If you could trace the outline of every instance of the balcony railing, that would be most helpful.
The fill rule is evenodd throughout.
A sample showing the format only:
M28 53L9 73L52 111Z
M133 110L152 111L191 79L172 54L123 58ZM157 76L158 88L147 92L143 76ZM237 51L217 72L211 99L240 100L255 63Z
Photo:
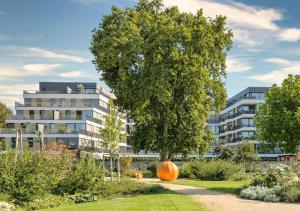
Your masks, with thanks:
M221 129L220 128L219 133L224 133L228 131L231 131L239 129L245 127L257 127L253 124L238 124L240 125L236 125L232 127L228 127L225 131L225 129Z
M67 128L62 128L58 129L49 129L45 130L45 134L81 134L94 137L99 137L99 135L100 134L89 131L87 131L82 129L76 130L71 130ZM16 134L16 129L12 128L0 128L0 134ZM36 134L36 131L31 129L23 129L23 134Z
M7 120L75 120L73 121L79 120L86 121L86 120L98 123L98 124L102 124L102 120L100 119L95 118L91 117L75 116L77 117L67 116L59 116L59 118L57 119L52 118L54 117L45 117L41 116L37 117L31 116L15 116L15 115L7 118Z
M226 107L227 108L236 103L242 100L246 99L259 100L264 100L262 98L260 99L256 97L246 96L242 96L244 97L240 97L240 98L233 101L227 104Z
M225 121L225 120L234 118L243 114L255 114L255 110L249 110L247 111L241 111L228 115L227 115L224 117L220 117L220 122Z

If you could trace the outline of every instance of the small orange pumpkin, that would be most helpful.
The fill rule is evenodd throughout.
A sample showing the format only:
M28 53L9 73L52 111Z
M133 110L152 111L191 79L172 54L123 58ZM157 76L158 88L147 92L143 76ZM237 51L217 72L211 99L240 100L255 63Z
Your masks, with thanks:
M165 162L160 163L158 167L157 168L157 175L160 179L162 181L172 181L177 179L179 173L178 172L178 167L173 162L169 161L165 161Z
M141 172L137 172L135 175L135 177L137 180L141 180L143 178L143 174Z

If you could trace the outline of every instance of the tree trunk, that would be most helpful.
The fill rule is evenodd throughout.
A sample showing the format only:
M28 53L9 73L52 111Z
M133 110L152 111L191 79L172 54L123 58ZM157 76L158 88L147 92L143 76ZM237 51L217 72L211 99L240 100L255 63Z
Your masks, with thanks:
M113 165L112 158L112 154L110 151L110 171L111 183L113 179Z

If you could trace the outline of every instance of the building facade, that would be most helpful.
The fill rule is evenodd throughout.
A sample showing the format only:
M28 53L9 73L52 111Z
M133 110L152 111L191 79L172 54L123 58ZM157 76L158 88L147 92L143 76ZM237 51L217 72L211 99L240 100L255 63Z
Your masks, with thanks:
M239 144L243 141L247 140L253 143L255 147L257 154L261 157L277 157L281 152L277 149L266 151L261 146L256 137L256 128L253 120L255 113L258 108L259 104L264 102L264 95L268 88L269 87L249 87L234 96L229 99L226 106L220 113L217 119L216 115L210 117L207 122L209 127L215 132L216 141L220 144L227 145L231 146Z
M24 104L16 102L15 106L16 114L7 119L8 128L0 130L0 138L5 139L7 148L15 147L16 141L16 128L21 128L22 132L22 140L32 148L39 150L40 146L39 138L37 132L39 126L43 124L44 132L44 144L57 143L63 144L70 149L77 149L82 147L101 152L101 147L99 135L99 130L104 124L104 117L109 111L109 107L108 100L114 97L111 93L103 91L96 83L86 83L46 82L39 82L39 91L23 91ZM126 132L127 128L127 121L124 115L119 115L122 122L122 133ZM121 151L126 151L127 143L121 144Z

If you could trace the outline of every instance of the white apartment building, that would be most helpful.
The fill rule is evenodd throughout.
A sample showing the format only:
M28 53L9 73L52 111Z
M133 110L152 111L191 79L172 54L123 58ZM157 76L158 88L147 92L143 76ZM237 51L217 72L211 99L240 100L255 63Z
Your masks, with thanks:
M108 113L109 109L108 100L114 97L111 93L103 91L96 83L58 82L40 82L38 91L23 91L24 104L16 102L15 106L16 114L7 119L8 129L0 129L0 138L5 139L7 149L15 146L16 142L16 128L21 128L22 132L22 140L32 148L39 150L39 139L37 133L37 129L40 124L44 126L44 144L57 143L61 143L65 145L70 149L77 149L83 147L88 150L89 149L101 152L101 142L99 136L99 130L104 124L104 116ZM121 118L123 125L122 130L123 134L127 129L127 121L124 115ZM121 144L121 151L125 152L127 147L126 143Z
M222 144L227 145L236 145L240 143L245 140L248 140L254 144L258 156L263 157L276 157L280 154L280 150L276 149L269 151L265 151L261 146L258 141L256 137L256 128L253 119L254 116L259 104L264 102L264 95L268 88L269 87L249 87L234 96L228 99L226 107L221 111L218 118L216 118L216 115L211 117L207 122L209 127L215 131L216 137L216 141ZM215 120L218 119L218 122Z

